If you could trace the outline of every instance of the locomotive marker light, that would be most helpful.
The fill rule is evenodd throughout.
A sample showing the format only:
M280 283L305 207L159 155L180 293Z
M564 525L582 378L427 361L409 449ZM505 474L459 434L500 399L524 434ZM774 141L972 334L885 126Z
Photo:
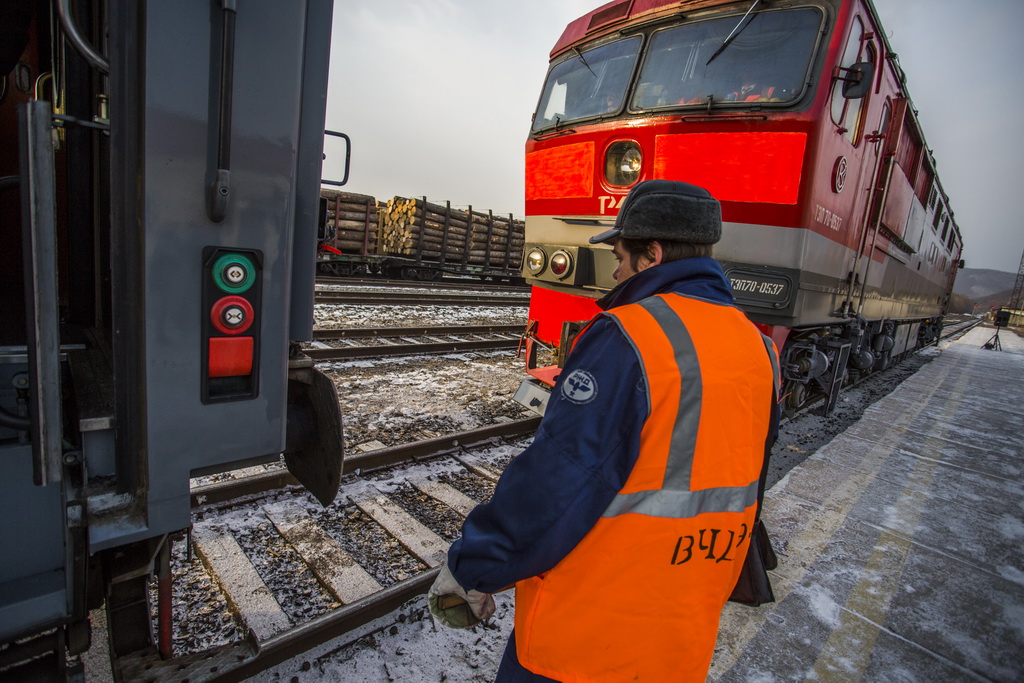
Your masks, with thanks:
M573 260L571 255L566 250L559 250L552 256L550 266L551 272L560 279L566 279L572 272Z
M547 258L545 253L540 248L533 248L528 254L526 260L526 266L530 274L535 275L539 275L545 268L547 264Z

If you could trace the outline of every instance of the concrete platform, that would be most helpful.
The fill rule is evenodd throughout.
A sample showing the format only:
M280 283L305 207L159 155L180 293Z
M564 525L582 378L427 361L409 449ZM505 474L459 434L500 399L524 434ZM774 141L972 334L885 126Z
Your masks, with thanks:
M793 470L766 494L764 518L781 562L772 576L777 602L756 609L731 604L725 609L710 681L836 680L893 681L1024 681L1024 375L1024 341L1011 331L1001 330L1002 352L980 348L994 333L993 328L974 329L865 413L864 418Z

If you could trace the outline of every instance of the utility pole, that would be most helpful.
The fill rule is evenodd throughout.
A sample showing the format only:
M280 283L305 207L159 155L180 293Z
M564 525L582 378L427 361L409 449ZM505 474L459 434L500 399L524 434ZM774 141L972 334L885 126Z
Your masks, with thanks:
M1020 310L1024 302L1022 298L1024 287L1024 252L1021 259L1015 284L1008 306L1008 308L1015 311Z

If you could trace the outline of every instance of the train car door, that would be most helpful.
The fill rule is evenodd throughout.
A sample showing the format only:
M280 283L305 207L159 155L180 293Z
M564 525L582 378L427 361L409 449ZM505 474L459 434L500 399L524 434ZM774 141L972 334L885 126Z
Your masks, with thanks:
M868 218L860 240L860 245L855 266L852 271L853 292L850 301L857 301L857 311L863 314L862 308L868 285L868 279L874 254L874 248L878 241L878 234L883 225L883 219L886 215L886 208L896 201L902 201L902 196L897 198L889 194L898 150L906 116L908 100L904 98L898 98L886 103L880 117L878 132L883 134L882 149L877 168L869 194ZM879 138L874 138L877 145Z

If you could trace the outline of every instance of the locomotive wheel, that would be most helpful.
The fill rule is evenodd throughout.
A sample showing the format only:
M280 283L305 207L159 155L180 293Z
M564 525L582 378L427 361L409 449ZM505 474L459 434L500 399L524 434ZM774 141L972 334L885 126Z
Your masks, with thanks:
M810 394L807 385L793 380L786 381L783 389L783 393L785 400L783 406L783 413L785 417L791 417L807 405Z

